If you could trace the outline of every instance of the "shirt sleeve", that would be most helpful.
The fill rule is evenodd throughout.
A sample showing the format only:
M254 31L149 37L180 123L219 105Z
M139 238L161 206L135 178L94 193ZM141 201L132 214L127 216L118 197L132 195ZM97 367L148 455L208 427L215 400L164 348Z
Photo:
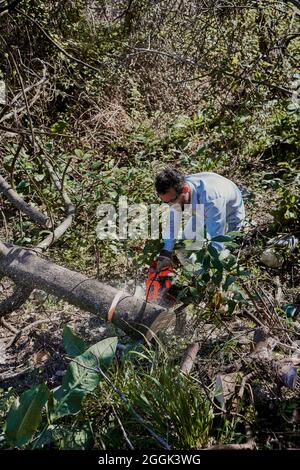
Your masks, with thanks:
M206 203L204 207L204 214L206 230L208 239L211 239L217 236L225 234L226 222L226 200L223 198L219 198L212 201ZM220 252L223 248L223 243L217 242L212 242L212 246Z
M182 218L182 211L177 210L170 207L167 215L166 222L163 227L163 234L164 244L163 249L168 251L172 251L174 247L176 240L178 236L179 230L181 228Z

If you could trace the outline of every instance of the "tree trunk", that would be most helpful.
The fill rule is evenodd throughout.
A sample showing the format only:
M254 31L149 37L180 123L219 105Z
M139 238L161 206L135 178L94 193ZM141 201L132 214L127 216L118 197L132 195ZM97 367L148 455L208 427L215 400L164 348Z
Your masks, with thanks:
M110 286L63 267L41 258L29 250L14 247L9 249L6 255L0 257L0 272L14 280L17 284L42 290L90 312L101 316L104 320L108 320L108 311L112 322L116 325L132 335L139 334L136 330L146 333L155 320L156 325L164 324L163 319L170 316L170 312L160 306L154 305L125 292L116 297L120 291Z

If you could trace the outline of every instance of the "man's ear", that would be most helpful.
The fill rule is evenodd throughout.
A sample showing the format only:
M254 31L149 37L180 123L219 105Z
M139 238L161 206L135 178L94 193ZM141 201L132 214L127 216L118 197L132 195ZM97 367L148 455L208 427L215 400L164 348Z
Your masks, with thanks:
M183 187L183 188L182 192L185 193L185 194L190 192L190 189L188 184L185 184Z

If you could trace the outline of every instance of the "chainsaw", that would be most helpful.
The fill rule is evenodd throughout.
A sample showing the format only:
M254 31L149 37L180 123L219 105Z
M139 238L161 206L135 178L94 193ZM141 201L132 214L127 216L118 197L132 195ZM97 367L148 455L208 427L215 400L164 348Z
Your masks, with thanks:
M176 275L176 271L171 267L165 267L158 271L157 266L157 261L154 259L148 271L146 282L146 301L158 304L162 306L171 307L177 303L176 293L173 285L172 284Z

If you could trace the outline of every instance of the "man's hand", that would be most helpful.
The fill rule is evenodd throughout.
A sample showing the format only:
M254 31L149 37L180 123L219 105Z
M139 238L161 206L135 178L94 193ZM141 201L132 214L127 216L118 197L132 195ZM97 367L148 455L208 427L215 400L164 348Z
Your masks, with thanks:
M165 268L172 266L172 252L166 250L162 250L161 252L156 259L157 263L157 271L160 271Z

